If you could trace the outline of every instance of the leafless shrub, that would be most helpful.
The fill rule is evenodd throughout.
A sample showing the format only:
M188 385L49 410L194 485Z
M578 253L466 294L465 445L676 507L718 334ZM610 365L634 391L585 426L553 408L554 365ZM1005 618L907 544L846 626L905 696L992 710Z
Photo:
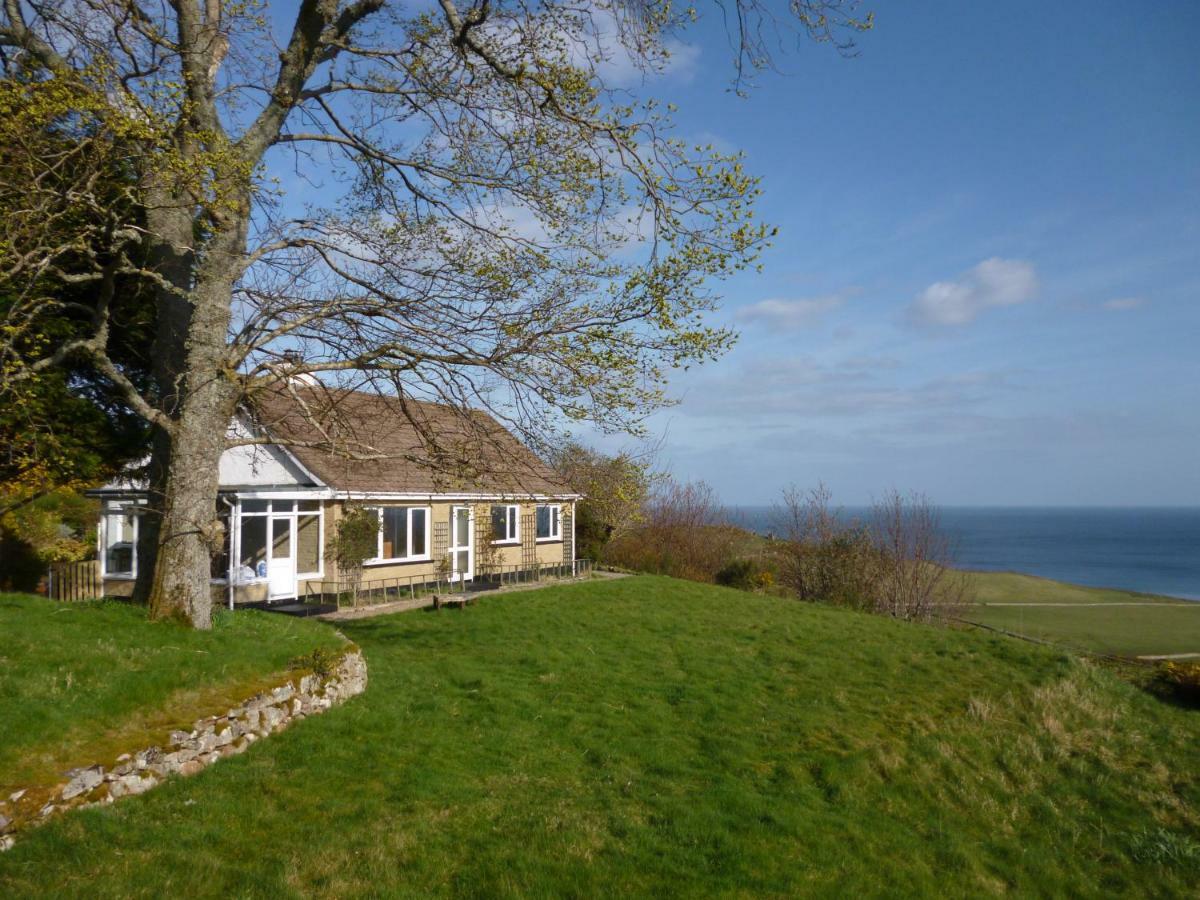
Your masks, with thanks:
M824 485L808 491L788 488L775 515L784 538L779 548L780 582L799 599L826 602L912 620L927 620L953 611L965 602L967 588L966 575L953 568L954 542L941 528L937 509L922 495L891 492L873 506L866 522L849 519L831 506L831 494Z
M715 491L704 482L680 483L672 479L664 479L646 503L643 524L614 540L607 549L606 560L621 567L711 583L718 572L735 556L740 531L728 523Z
M785 538L779 549L780 583L802 600L829 602L861 609L873 609L876 584L879 580L879 560L866 527L855 521L848 521L831 507L831 493L823 484L804 492L793 485L783 492L782 506L776 510L776 519Z
M942 529L938 511L922 493L911 493L906 496L893 489L873 505L870 525L871 537L880 561L875 604L876 610L898 618L927 620L940 615L947 615L966 603L968 586L966 575L953 567L955 556L955 541Z

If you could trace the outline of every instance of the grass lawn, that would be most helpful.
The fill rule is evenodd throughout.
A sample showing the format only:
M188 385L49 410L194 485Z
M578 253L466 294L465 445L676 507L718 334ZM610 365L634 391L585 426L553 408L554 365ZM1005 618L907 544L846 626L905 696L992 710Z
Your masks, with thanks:
M143 608L117 602L64 604L29 595L0 594L0 791L59 781L69 767L107 761L121 752L161 740L171 727L189 726L197 717L221 711L273 680L291 660L319 646L336 647L341 642L326 626L265 613L217 613L212 632L201 633L175 625L149 622Z
M1115 589L1091 588L1015 573L971 573L976 605L963 616L971 621L1091 651L1128 656L1191 653L1200 653L1200 603Z
M369 659L368 692L200 773L112 806L76 812L29 834L0 859L0 895L151 896L426 896L951 895L979 894L1194 896L1200 888L1200 713L1164 704L1101 670L1046 648L976 631L939 629L662 578L639 577L497 596L463 612L405 613L342 624Z

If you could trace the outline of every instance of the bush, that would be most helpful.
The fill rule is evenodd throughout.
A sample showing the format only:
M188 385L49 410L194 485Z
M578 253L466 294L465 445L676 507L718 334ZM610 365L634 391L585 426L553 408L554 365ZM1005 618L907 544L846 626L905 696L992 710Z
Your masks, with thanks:
M755 561L748 559L738 559L730 562L718 571L714 577L715 583L721 585L747 591L769 589L774 583L774 578L771 572L762 568Z
M326 558L334 562L341 576L349 581L353 605L357 606L358 588L362 578L364 562L376 555L379 530L379 514L373 510L356 505L347 504L342 516L337 522L326 548Z
M1176 698L1200 705L1200 663L1188 662L1165 661L1159 665L1156 671L1156 682L1168 693Z
M783 506L775 514L786 536L779 550L782 583L796 598L851 607L909 620L925 620L952 612L965 601L967 585L964 574L953 569L953 543L941 530L936 509L920 494L905 496L893 491L875 504L866 523L852 520L830 507L830 492L823 486L804 493L792 487L783 493Z
M701 482L682 484L668 479L660 484L646 506L642 525L614 539L604 551L603 562L632 570L712 583L717 572L740 555L740 546L745 540L745 533L726 522L723 511L712 488Z
M334 672L343 654L328 648L318 647L309 653L295 658L289 662L288 667L292 671L303 670L310 671L321 678L327 678Z

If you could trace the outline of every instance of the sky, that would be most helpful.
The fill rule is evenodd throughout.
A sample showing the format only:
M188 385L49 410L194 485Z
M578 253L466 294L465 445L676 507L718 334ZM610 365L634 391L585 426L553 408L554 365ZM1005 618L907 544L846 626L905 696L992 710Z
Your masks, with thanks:
M732 55L716 2L700 3L701 21L674 38L675 58L666 72L647 79L615 63L606 74L639 94L675 102L679 137L746 153L746 168L763 179L757 216L780 229L761 270L715 286L724 299L714 322L737 328L741 341L724 359L674 377L670 391L678 403L649 420L663 466L681 480L705 480L730 504L770 504L785 486L826 484L841 505L867 504L887 490L916 491L943 505L1200 505L1200 52L1200 3L1190 0L1137 3L1090 0L862 2L876 20L851 57L806 41L781 47L777 72L761 72L744 97L731 91ZM630 447L628 438L582 435L607 450Z
M711 14L683 36L674 66L643 88L679 104L679 134L746 152L746 168L763 179L759 216L781 230L758 272L725 283L719 320L740 330L739 345L720 362L683 374L671 383L678 404L650 420L662 443L659 460L679 478L706 480L728 504L771 503L784 486L826 484L840 504L866 504L887 490L918 491L944 505L1199 505L1200 496L1200 8L1196 2L925 3L875 3L875 26L850 59L812 43L786 48L777 73L762 73L745 98L730 92L730 54L720 18Z

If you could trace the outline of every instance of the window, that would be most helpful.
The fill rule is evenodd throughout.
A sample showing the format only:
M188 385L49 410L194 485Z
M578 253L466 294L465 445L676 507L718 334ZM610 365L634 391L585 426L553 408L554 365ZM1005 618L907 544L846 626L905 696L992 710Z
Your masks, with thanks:
M539 541L561 540L560 505L539 505L536 509L536 519L537 527L536 536Z
M265 578L267 574L267 518L263 516L243 516L241 517L239 567L235 579L242 584L260 578Z
M374 563L397 561L424 560L429 558L429 548L428 509L424 507L381 507L376 509L380 524L378 552Z
M102 557L104 576L110 577L133 578L136 574L137 519L129 508L114 508L102 518L101 537Z
M380 510L381 522L382 544L379 557L388 559L405 557L410 556L408 538L409 510L405 508L384 508Z
M320 515L316 514L300 514L297 519L296 530L297 560L297 572L301 575L316 574L321 571Z
M515 505L496 505L491 508L493 543L515 543L519 541L519 507Z
M266 579L270 561L274 559L294 559L297 578L313 578L322 575L323 515L320 500L243 498L239 500L238 528L234 529L239 535L237 561L234 573L235 583L246 584ZM214 568L214 577L225 578L224 572L218 576Z

